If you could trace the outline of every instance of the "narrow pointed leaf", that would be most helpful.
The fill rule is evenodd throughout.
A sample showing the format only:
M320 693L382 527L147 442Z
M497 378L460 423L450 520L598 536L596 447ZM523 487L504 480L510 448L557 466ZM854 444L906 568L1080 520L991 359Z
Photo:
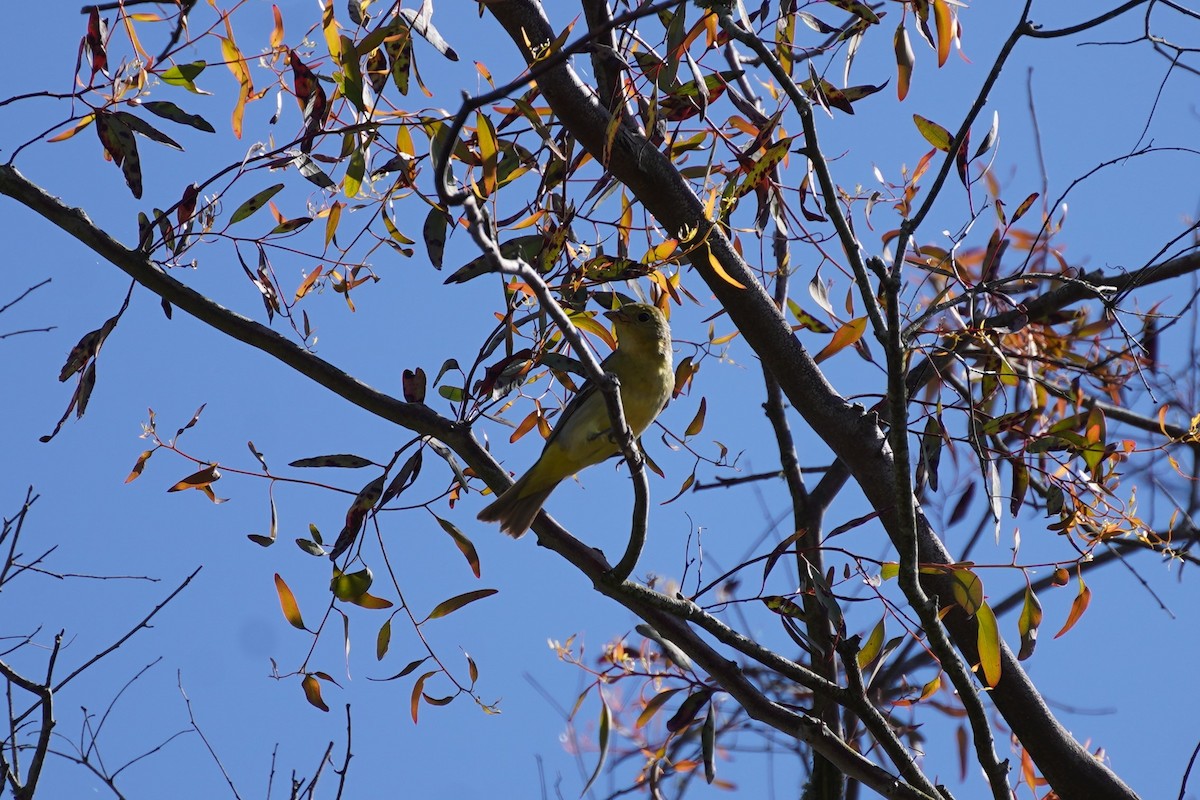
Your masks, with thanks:
M306 630L299 608L294 595L282 577L276 572L274 579L283 614L288 622L294 627L300 630Z
M499 591L492 589L482 589L468 592L453 597L438 604L428 615L427 619L434 619L446 616L473 602L495 594Z

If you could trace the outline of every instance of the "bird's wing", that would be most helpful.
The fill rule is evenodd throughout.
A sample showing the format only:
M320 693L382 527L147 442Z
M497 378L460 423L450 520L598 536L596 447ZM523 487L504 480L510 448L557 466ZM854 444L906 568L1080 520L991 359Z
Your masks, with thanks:
M565 427L565 422L574 414L578 413L580 408L592 397L598 393L599 389L597 382L589 380L583 384L575 395L570 399L560 415L551 433L546 442L546 447L554 442ZM612 353L600 363L601 370L609 371Z

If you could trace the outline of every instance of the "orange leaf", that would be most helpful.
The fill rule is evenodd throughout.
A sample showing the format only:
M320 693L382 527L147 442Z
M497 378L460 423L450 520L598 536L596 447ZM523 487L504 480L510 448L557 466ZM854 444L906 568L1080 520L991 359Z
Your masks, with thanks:
M323 711L328 712L329 708L322 699L319 681L311 674L305 676L302 682L302 687L308 701L313 706Z
M95 117L95 113L89 113L80 119L75 127L47 139L48 143L63 141L70 138L91 124Z
M274 26L269 40L272 51L278 48L282 45L284 38L284 31L282 15L277 5L272 5L272 9L274 18Z
M297 290L294 300L299 300L305 296L310 290L323 271L323 266L319 265L308 275Z
M431 671L424 674L418 678L414 685L410 699L410 704L411 716L415 725L418 720L418 713L420 700L423 692L423 685L427 679L437 674L437 671Z
M1086 610L1090 602L1091 591L1080 578L1080 590L1073 602L1067 619L1062 628L1054 637L1056 639L1062 636L1075 625Z
M216 464L212 464L184 478L170 488L167 492L175 492L190 489L197 489L206 487L220 478L220 473Z
M536 408L528 414L517 427L510 437L510 444L516 442L535 427L536 427L541 416L540 408Z
M866 323L866 317L859 317L841 326L828 345L824 348L814 357L814 361L818 364L831 357L847 347L856 343L862 336L865 331Z
M126 484L130 483L142 474L146 462L152 454L153 450L146 450L138 458L129 475L125 481Z

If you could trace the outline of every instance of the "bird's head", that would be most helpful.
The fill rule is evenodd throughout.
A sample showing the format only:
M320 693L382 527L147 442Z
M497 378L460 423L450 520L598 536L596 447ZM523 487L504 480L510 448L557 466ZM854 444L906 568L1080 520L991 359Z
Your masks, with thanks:
M655 349L669 351L671 340L670 327L664 314L654 305L639 303L630 303L612 311L605 312L605 316L613 321L619 347L639 349Z

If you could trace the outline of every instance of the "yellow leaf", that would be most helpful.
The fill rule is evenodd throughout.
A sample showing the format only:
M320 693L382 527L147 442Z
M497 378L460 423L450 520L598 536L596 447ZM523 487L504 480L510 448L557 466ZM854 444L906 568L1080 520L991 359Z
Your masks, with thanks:
M56 142L63 141L72 137L77 133L91 124L95 117L95 113L89 113L80 119L75 127L48 139L47 142L51 143Z
M1000 640L997 621L991 608L984 602L976 611L977 629L977 645L981 666L987 687L995 687L999 681L1001 671Z
M885 632L885 617L880 620L869 635L867 641L857 655L857 664L860 670L873 662L879 655L883 645Z
M920 115L914 114L913 119L923 137L934 147L938 150L945 152L949 151L952 138L949 132L938 124Z
M728 274L712 250L705 245L708 250L709 260L710 265L716 274L723 280L738 289L746 289L745 285L741 283Z
M954 601L969 615L975 615L983 604L983 585L981 579L969 569L964 568L952 569L950 575L954 582L952 586Z
M937 35L938 67L943 66L948 57L955 27L947 0L933 0L933 6Z
M325 239L325 245L327 248L333 239L340 221L341 211L344 204L340 202L335 201L329 210L326 222Z
M490 120L486 115L479 113L477 117L477 136L483 174L483 190L485 196L489 196L497 189L497 169L499 148L495 131Z
M338 24L334 17L334 2L329 0L325 4L322 15L322 27L329 51L334 60L340 63L341 51L341 41Z
M582 331L593 334L605 342L610 348L615 349L616 345L616 341L608 329L591 317L584 314L570 315L571 322Z

